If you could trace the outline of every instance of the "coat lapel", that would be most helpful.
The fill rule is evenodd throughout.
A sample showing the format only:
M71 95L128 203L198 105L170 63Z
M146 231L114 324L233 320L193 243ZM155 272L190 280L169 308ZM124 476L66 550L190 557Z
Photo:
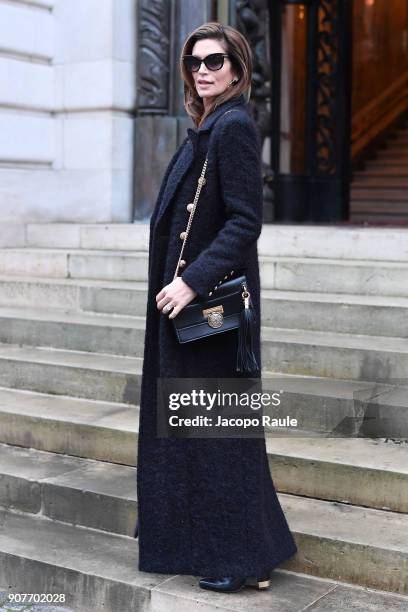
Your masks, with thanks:
M162 200L160 204L156 219L157 224L163 216L173 197L176 189L190 168L195 158L199 136L204 132L210 131L216 120L228 109L244 103L244 97L242 93L241 95L235 98L228 100L215 109L204 121L202 125L197 129L187 128L188 138L185 143L176 162L169 175L168 180L163 193Z
M189 169L194 159L194 150L192 140L186 140L181 152L169 175L163 194L156 219L156 223L159 222L170 203L177 187Z

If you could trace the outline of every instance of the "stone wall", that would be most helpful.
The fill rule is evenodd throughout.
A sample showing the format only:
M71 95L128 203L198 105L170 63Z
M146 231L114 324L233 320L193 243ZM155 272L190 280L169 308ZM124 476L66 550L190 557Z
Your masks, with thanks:
M136 102L135 82L136 14L137 0L0 0L0 190L0 222L130 222L132 215L132 181L134 113Z

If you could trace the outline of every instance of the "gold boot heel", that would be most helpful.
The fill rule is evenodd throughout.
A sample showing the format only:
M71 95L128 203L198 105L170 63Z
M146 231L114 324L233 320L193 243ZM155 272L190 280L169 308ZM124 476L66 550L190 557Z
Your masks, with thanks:
M248 586L256 588L260 590L265 590L269 588L270 586L270 579L269 575L265 575L267 576L252 578L254 577L247 578L247 584Z

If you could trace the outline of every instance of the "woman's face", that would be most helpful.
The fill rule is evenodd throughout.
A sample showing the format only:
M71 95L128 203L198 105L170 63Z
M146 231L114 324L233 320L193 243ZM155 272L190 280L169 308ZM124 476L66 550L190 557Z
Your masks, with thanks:
M233 70L230 58L224 57L224 63L221 69L213 71L208 69L203 61L197 72L192 72L192 74L198 95L202 98L205 105L211 102L212 99L221 94L226 90L232 79L237 78L236 74ZM202 59L208 55L214 53L227 53L219 41L212 39L202 39L196 41L192 49L191 54Z

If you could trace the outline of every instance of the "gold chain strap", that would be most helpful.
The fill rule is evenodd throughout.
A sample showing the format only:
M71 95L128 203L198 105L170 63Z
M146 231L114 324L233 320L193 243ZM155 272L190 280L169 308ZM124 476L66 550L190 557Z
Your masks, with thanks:
M195 212L202 186L206 183L205 174L208 161L208 157L206 157L204 163L201 173L199 178L195 196L193 202L193 206L190 212L187 227L185 231L185 235L174 275L173 280L177 277L185 245L187 240L193 217ZM222 116L230 112L238 109L231 109L226 111Z
M194 214L197 204L201 189L204 184L206 179L204 178L208 160L208 158L206 157L202 170L201 174L198 180L197 190L194 198L192 210L191 210L186 230L185 231L186 234L184 239L177 264L176 269L173 280L177 277L179 269L180 263L188 236L190 228Z

